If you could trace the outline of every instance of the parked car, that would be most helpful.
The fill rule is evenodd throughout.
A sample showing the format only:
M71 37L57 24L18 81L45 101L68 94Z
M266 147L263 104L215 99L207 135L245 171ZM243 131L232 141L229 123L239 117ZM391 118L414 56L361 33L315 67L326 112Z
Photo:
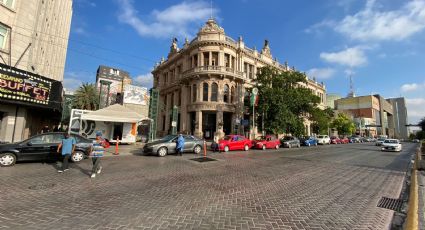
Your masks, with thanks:
M300 145L300 140L296 137L290 136L286 136L281 139L280 140L282 146L285 147L290 148L294 147L298 147L299 148L301 144Z
M333 137L330 137L331 143L332 144L341 144L341 139L335 136L331 136Z
M330 144L330 137L327 135L319 135L315 138L317 139L317 143L320 144L324 145L325 144Z
M381 146L386 139L387 138L378 138L375 143L376 146Z
M316 138L311 136L306 136L308 137L300 138L300 141L301 145L308 146L313 146L311 145L317 146L318 142L317 144L317 140Z
M274 149L279 149L280 144L280 140L270 135L266 135L268 136L261 136L256 138L253 142L253 148L266 150L267 149L276 148Z
M8 144L0 144L0 166L11 166L20 161L35 161L58 160L62 159L61 153L57 153L57 148L64 136L65 132L53 132L49 133L45 133L34 136L21 142ZM73 162L80 162L89 155L92 149L92 145L93 141L79 135L71 134L71 137L75 138L77 143L75 149L75 150L70 159Z
M160 157L167 156L165 155L176 153L176 142L179 135L167 135L160 139L155 141L146 143L143 148L143 152L150 154L155 154ZM197 154L199 154L203 150L204 142L203 140L190 135L183 135L184 141L183 153L191 152Z
M412 142L415 143L419 143L421 141L418 139L413 139Z
M349 138L349 142L352 143L361 143L361 137L357 136L352 136L350 137Z
M402 151L402 146L398 139L385 139L383 143L381 149L381 151L395 151L399 152Z
M219 140L219 150L222 151L227 152L233 150L243 150L248 151L252 146L252 141L248 139L243 136L239 135L227 135L221 140Z
M340 139L341 144L346 144L350 143L349 139L346 137Z

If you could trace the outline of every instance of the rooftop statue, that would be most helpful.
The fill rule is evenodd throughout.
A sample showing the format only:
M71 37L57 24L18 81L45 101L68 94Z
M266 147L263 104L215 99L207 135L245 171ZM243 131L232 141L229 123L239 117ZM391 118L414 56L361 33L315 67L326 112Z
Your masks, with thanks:
M179 50L177 43L178 39L177 41L177 38L174 37L172 40L172 43L170 49L170 54L173 54L178 52Z
M264 43L264 47L262 49L261 54L266 55L264 56L272 57L269 45L269 41L266 39Z

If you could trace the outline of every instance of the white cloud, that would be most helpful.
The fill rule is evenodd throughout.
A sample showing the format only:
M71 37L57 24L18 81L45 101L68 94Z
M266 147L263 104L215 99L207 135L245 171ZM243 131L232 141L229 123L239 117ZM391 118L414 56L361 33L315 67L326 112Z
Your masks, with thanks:
M336 71L334 69L330 68L313 68L307 71L308 75L312 77L316 77L318 79L328 79L332 77L335 73Z
M414 98L410 99L406 99L406 105L409 119L409 123L416 124L414 123L418 123L421 118L425 117L425 99L423 98Z
M353 15L347 16L334 27L337 32L341 33L354 40L367 41L393 40L400 41L405 39L421 31L425 28L425 0L412 0L406 3L400 9L391 11L380 11L376 5L374 0L368 0L364 9Z
M353 67L355 67L363 65L367 63L367 58L364 53L364 48L358 46L356 47L348 48L345 50L338 52L330 53L322 52L319 57L328 62Z
M147 74L140 75L134 78L133 83L133 84L145 87L149 89L152 88L153 84L153 77L151 73L147 73Z
M171 6L162 11L157 10L153 10L149 16L148 15L149 20L143 21L140 18L136 9L134 8L132 0L118 0L121 7L121 11L119 15L119 20L124 23L128 24L136 30L140 36L147 37L151 37L168 38L176 36L189 37L194 33L196 28L192 27L191 23L196 22L205 21L211 15L211 8L208 2L202 1L192 1L188 2L184 1L179 4ZM212 9L214 15L217 9Z
M64 78L63 84L64 88L68 91L75 91L80 85L81 87L82 82L81 80L74 78Z
M412 84L405 84L401 86L401 91L404 92L416 91L417 90L421 87L419 84L414 83Z

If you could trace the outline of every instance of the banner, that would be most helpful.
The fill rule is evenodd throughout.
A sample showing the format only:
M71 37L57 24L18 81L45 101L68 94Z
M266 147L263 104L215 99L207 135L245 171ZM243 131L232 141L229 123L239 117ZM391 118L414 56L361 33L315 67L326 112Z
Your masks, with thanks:
M147 101L149 100L148 91L147 93L147 88L135 86L133 85L125 85L124 92L124 98L123 102L125 103L132 104L147 105Z

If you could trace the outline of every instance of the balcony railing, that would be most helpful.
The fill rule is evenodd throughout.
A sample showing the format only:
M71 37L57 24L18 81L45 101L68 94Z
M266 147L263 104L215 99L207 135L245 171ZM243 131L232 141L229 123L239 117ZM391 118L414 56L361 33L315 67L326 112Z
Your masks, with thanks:
M223 66L202 66L198 67L195 67L184 72L183 71L183 75L185 75L193 73L208 72L221 72L230 73L236 75L240 77L243 77L243 73L232 68Z

